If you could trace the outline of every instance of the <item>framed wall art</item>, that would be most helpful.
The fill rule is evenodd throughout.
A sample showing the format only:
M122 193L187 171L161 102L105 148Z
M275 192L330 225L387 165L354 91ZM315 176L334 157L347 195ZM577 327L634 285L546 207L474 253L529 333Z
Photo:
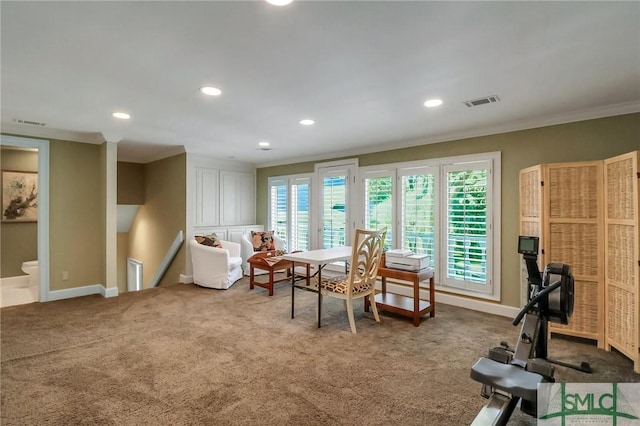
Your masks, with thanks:
M38 174L35 172L12 171L2 170L2 222L32 222L37 221L38 213Z

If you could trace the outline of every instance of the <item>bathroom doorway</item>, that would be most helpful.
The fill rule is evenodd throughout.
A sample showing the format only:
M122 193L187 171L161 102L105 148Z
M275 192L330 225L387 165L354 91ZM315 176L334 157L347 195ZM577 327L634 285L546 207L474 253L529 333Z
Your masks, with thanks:
M0 146L3 155L2 166L3 175L6 184L11 179L16 182L15 187L20 188L23 176L30 182L29 188L36 182L37 199L31 201L31 210L37 205L36 221L29 217L19 217L22 212L19 207L15 215L10 213L16 209L9 209L9 213L5 215L6 207L2 212L2 234L7 237L3 242L3 267L6 260L16 264L7 266L7 273L3 273L0 285L3 306L7 306L38 301L47 301L49 297L49 141L45 140L1 135ZM24 198L15 197L18 201L27 202L31 196L31 189L27 189L29 194ZM7 250L7 244L16 248ZM15 256L19 256L22 261L14 260ZM20 234L25 238L22 242Z

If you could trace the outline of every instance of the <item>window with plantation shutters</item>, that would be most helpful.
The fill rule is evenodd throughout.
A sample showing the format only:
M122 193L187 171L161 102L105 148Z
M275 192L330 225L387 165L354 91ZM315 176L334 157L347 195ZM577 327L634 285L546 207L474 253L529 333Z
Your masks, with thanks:
M401 243L399 247L420 254L428 254L430 261L430 266L433 266L436 258L436 201L437 167L418 167L420 168L399 169L399 191L400 195L399 210L399 224L401 236Z
M429 265L435 269L436 286L446 291L499 301L500 293L500 276L493 271L500 271L499 249L494 241L499 241L500 225L500 153L488 153L475 155L365 167L359 169L361 188L362 226L369 228L388 227L385 249L404 249L419 254L426 254L429 258Z
M488 256L492 251L491 214L491 164L488 160L468 163L443 165L445 185L444 203L445 201L443 260L444 283L450 286L490 293L493 289L490 274L491 265L488 260Z
M384 245L385 250L392 248L394 235L393 225L394 221L394 212L393 185L396 178L392 175L393 171L384 170L380 171L365 172L363 181L364 191L364 227L367 229L377 229L388 228Z
M269 179L269 229L275 231L276 235L285 241L286 251L309 250L310 246L310 188L311 178L307 176L293 176L275 177Z
M315 164L314 174L290 176L269 179L270 225L280 236L285 228L288 250L305 250L349 245L356 226L369 229L387 228L385 249L407 249L415 253L429 255L430 266L434 268L436 287L447 292L496 301L500 299L501 157L499 152L369 166L358 168L358 160L352 159ZM339 264L334 270L343 272L345 265Z
M356 164L353 160L316 164L316 171L318 178L318 195L319 205L317 222L318 226L318 240L317 248L330 248L340 246L349 245L355 228L351 218L351 212L357 205L350 197L356 171Z

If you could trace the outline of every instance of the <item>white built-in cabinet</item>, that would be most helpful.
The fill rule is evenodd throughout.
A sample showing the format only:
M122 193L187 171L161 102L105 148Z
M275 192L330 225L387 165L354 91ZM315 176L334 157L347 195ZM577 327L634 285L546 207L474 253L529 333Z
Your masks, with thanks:
M196 217L195 224L198 226L210 226L219 224L219 197L214 195L217 194L219 186L219 170L199 168L196 171Z
M215 233L217 237L222 240L240 243L243 235L248 234L253 231L263 231L265 226L259 225L244 225L242 226L216 227L203 227L194 229L194 235L206 235Z
M255 177L253 173L241 171L220 171L220 225L239 225L253 223L255 222Z
M255 173L245 171L232 171L201 167L195 167L195 174L195 227L229 226L240 225L246 225L255 223Z

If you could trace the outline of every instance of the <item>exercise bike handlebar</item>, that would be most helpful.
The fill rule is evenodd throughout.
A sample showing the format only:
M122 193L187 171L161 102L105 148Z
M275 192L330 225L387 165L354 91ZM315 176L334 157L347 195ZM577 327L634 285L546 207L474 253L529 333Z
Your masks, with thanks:
M562 282L561 280L557 280L550 285L546 287L541 291L526 304L520 311L514 319L512 323L515 327L519 324L526 313L537 303L551 292L561 286Z

